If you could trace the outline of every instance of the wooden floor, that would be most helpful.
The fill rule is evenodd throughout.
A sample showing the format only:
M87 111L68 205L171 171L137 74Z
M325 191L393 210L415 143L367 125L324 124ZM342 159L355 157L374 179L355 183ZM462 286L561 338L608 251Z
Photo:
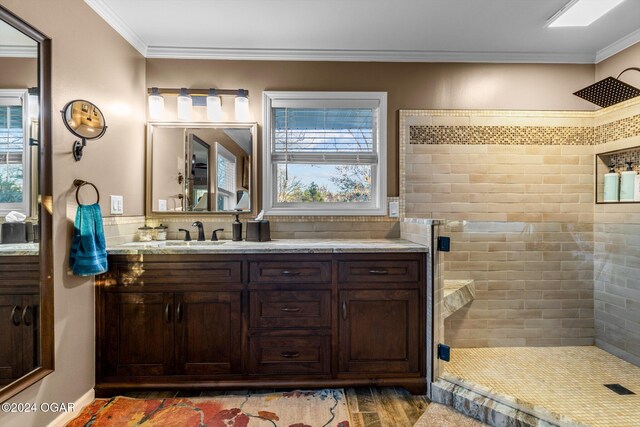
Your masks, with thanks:
M353 423L352 427L412 427L426 409L429 403L425 396L414 396L402 388L386 387L388 388L353 388L345 389L347 402ZM177 392L173 391L163 392L132 392L123 394L128 397L143 399L150 399L180 397L207 397L231 394L235 395L252 393L256 394L274 392L275 390L268 389L266 390L254 390L250 391L242 390L221 391L217 390L200 392Z

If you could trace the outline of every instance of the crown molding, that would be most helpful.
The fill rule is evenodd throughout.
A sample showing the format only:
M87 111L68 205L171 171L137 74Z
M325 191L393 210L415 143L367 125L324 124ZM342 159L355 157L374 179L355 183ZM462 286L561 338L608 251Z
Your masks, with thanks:
M102 0L84 0L86 4L92 8L98 15L140 53L146 57L148 47L141 37L136 33Z
M604 48L600 50L596 53L595 62L597 64L618 53L639 42L640 42L640 29L638 29L626 36L625 36Z
M482 63L563 63L594 64L594 56L590 54L550 53L527 53L515 52L511 53L487 52L416 51L388 50L335 50L313 49L302 50L294 49L239 49L148 46L146 58L201 59L234 60L310 61L396 62L459 62Z
M1 46L0 44L0 57L28 58L38 58L38 50L37 46L21 46L9 45Z

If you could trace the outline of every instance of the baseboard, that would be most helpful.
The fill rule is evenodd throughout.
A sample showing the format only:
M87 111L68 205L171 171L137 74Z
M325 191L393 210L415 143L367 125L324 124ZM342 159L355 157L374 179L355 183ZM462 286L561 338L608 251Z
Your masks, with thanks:
M95 397L95 393L94 389L91 389L83 395L74 402L74 411L68 412L63 412L51 422L49 423L47 427L61 427L77 416L82 410L86 406L93 401Z

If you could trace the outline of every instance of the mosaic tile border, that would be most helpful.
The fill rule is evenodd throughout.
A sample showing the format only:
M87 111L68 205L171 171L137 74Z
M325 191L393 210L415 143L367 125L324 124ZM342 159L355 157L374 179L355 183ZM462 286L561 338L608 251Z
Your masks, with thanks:
M451 144L476 145L592 145L594 140L594 127L546 126L459 126L420 125L409 127L409 144L415 145L422 144Z

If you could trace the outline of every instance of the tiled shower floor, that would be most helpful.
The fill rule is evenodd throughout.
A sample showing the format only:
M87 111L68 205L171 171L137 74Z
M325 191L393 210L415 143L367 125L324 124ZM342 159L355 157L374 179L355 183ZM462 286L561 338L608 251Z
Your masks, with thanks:
M489 396L504 403L509 402L514 403L527 412L551 414L551 418L563 420L568 425L631 427L640 427L640 369L596 347L556 347L530 348L474 348L452 349L451 362L445 364L445 378L462 385L471 385L475 392L488 392ZM618 395L603 385L617 383L636 393L635 395Z

